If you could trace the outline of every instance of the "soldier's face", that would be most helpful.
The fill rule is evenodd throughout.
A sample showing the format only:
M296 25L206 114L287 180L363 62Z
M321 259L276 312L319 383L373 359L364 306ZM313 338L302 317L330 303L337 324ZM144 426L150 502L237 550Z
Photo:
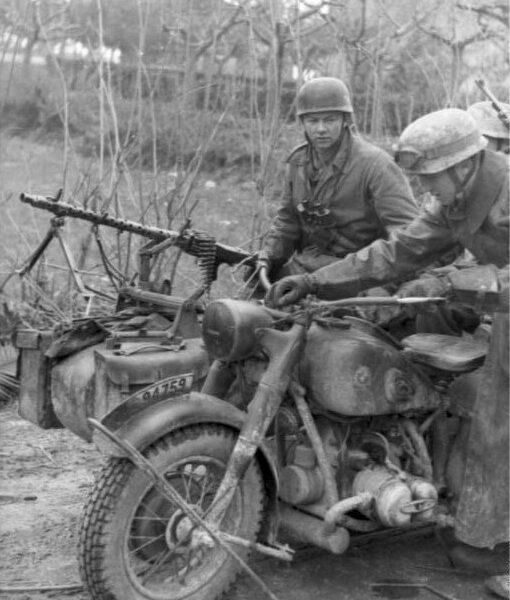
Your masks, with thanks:
M432 195L444 206L448 206L455 201L456 189L455 184L447 173L444 171L439 173L423 175L419 175L420 187L424 192L428 192Z
M302 118L303 127L309 139L318 151L324 151L329 149L337 142L341 135L344 120L342 112L333 111L324 113L309 113Z
M435 174L419 175L420 184L423 190L429 192L445 207L454 203L458 191L456 181L461 183L462 190L467 188L476 176L477 168L473 169L472 160L474 159L469 158L453 166L455 174L448 171L443 171Z

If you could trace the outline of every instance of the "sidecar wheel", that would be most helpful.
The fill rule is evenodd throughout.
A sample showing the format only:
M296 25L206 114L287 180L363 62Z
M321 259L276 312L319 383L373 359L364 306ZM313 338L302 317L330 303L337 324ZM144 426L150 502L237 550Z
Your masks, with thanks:
M97 478L85 508L80 532L79 549L80 574L93 600L214 600L230 587L240 570L238 563L218 545L193 547L190 543L190 522L179 507L156 490L147 476L126 459L111 458ZM144 453L151 463L200 515L205 513L222 478L237 436L230 428L213 424L190 426L168 434L159 440ZM219 529L251 541L255 540L261 525L264 500L264 484L259 466L253 461L238 488ZM237 545L232 549L244 560L247 556L247 550Z

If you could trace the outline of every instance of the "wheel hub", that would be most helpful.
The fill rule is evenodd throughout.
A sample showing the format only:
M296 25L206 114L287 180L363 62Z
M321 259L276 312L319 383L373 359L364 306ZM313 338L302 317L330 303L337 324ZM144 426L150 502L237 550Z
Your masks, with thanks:
M189 544L189 540L186 540L193 528L193 522L187 517L183 511L179 509L173 513L167 524L165 532L165 540L169 549L173 549L178 545Z
M209 534L191 520L183 511L179 509L173 513L167 524L165 532L165 540L169 549L172 550L178 546L182 547L186 547L190 549L196 549L203 546L212 547L214 542ZM200 512L196 507L192 507L199 516Z

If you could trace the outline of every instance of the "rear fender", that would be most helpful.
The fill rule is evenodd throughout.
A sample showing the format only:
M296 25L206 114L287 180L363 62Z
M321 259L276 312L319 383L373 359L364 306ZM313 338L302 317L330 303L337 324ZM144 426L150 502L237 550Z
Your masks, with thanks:
M138 450L142 452L157 440L168 433L187 426L208 423L221 424L240 432L247 415L229 403L209 395L197 392L191 393L166 399L158 403L139 409L137 398L133 396L101 419L102 424L122 439L130 443ZM262 472L268 500L267 520L264 526L263 536L270 540L276 536L278 483L277 470L272 454L266 446L260 445L257 455ZM111 456L124 457L122 450L107 440L98 431L94 431L93 440L96 446L103 452Z

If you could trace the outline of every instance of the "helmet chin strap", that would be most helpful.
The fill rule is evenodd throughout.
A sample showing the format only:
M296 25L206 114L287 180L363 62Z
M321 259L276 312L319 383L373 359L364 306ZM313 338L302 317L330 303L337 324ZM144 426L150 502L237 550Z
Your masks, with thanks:
M459 176L455 165L447 169L446 172L455 186L455 198L453 203L449 207L448 213L451 219L463 219L465 216L466 203L465 194L465 187L473 175L478 165L478 159L473 157L470 161L468 170L462 179Z

